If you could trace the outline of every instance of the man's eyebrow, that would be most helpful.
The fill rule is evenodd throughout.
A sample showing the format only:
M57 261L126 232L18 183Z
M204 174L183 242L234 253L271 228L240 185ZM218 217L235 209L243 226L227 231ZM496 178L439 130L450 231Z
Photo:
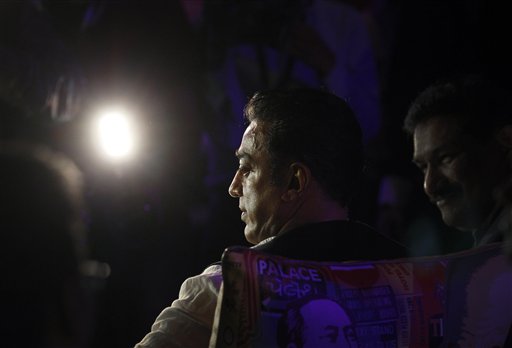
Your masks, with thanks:
M412 162L417 165L425 163L426 161L434 159L439 157L442 153L446 151L445 148L449 146L448 145L444 145L440 147L437 147L424 153L421 153L417 155L412 157Z
M327 329L332 330L337 332L339 331L339 327L336 325L331 325L329 324L325 326L324 329Z
M251 157L247 152L236 150L235 152L235 156L239 159L250 159Z
M424 165L428 160L429 159L426 159L424 155L421 155L417 156L413 156L411 162L418 167L420 167Z

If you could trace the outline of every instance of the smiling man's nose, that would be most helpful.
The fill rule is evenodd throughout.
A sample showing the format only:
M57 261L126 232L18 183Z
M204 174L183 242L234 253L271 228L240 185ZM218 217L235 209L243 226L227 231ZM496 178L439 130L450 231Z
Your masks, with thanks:
M423 186L424 192L428 195L426 196L432 197L435 192L436 178L436 176L434 170L430 167L425 170L423 181Z
M446 179L440 171L435 168L429 167L425 172L423 186L424 190L428 197L432 199L436 198L439 194L441 189L446 181Z

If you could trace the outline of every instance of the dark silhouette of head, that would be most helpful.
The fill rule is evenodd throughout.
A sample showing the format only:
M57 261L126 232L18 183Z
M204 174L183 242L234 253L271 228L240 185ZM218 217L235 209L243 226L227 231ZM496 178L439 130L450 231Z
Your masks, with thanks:
M80 267L86 255L84 230L80 218L82 203L82 178L79 170L70 160L41 146L24 144L2 143L0 147L0 183L2 187L0 215L0 222L2 290L0 329L3 344L12 347L45 347L60 346L79 347L83 338L83 321L85 314L81 309L85 296L82 290Z

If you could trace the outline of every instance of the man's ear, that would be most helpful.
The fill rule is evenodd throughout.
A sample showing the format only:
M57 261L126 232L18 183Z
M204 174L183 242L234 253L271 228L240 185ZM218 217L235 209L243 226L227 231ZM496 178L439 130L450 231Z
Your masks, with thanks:
M500 145L504 146L507 150L508 150L512 149L512 125L507 125L503 127L496 133L496 138Z
M291 201L297 198L302 195L309 185L311 180L311 172L309 168L304 164L299 162L293 162L289 167L289 181L288 186L286 190L281 197L285 201Z

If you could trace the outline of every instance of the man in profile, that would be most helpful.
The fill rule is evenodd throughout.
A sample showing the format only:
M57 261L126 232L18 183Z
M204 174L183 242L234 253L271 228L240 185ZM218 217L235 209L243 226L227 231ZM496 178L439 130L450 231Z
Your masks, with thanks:
M504 194L511 177L512 113L509 106L510 98L507 93L483 78L467 77L462 79L434 84L425 89L413 102L405 119L404 128L412 136L414 145L413 161L423 173L423 188L431 202L437 206L445 223L450 226L473 233L475 246L501 241L508 226L506 218L507 211Z
M244 112L248 124L236 154L239 160L239 165L228 191L231 196L238 199L242 220L246 225L244 231L245 237L258 250L273 254L292 258L319 261L369 260L405 257L408 253L403 246L378 233L368 226L350 219L348 205L357 192L357 187L361 179L364 161L361 129L350 107L341 99L330 93L314 89L290 89L256 93L249 101ZM136 347L166 348L173 347L208 347L219 289L222 281L221 265L214 265L209 267L200 275L187 279L181 287L179 298L160 314L153 325L152 330Z

